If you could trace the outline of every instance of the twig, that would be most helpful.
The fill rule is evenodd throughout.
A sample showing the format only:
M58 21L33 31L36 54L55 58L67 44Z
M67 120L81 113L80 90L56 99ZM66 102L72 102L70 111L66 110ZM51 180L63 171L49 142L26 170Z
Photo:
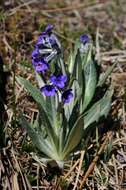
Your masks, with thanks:
M100 51L99 37L100 35L99 31L99 27L98 26L96 33L96 59L99 65L100 65L101 58Z
M118 188L116 184L119 184L118 175L117 167L116 164L114 155L112 155L113 163L114 168L115 172L115 177L116 183L115 183L117 190Z
M39 190L39 174L40 166L38 164L37 169L37 190Z
M14 14L23 7L27 7L29 5L33 3L36 3L36 0L31 0L31 1L24 3L10 10L12 11L8 13L7 16L10 16ZM30 9L30 11L31 11L31 10Z
M81 159L78 159L69 171L64 177L65 180L75 168L78 164L80 160Z
M101 52L101 55L104 56L111 56L114 55L112 56L119 55L126 55L126 51L124 50L114 49L114 50L103 52Z
M75 184L73 190L75 190L77 186L78 181L81 170L82 165L85 152L86 151L81 151L81 155L80 160L78 172L76 178Z
M99 150L97 154L90 165L88 169L83 178L82 182L80 186L80 190L82 190L82 188L86 181L88 177L91 173L93 170L95 166L97 161L98 161L100 155L104 149L106 145L109 138L110 135L111 137L112 132L108 132L108 133L104 141Z
M55 12L53 13L58 12L62 12L66 11L64 12L69 11L76 9L79 9L85 7L87 7L85 3L81 3L77 5L78 4L75 4L70 6L59 8L44 10L47 11L48 13L52 13ZM99 2L94 2L96 3L92 3L88 4L88 6L91 5L95 5Z
M25 4L26 8L31 12L32 11L29 5L29 2L28 4L24 1L26 0L20 0L21 2L21 3ZM33 1L34 2L30 2L30 4L35 2Z
M126 55L119 55L115 56L101 56L103 61L117 60L120 62L124 62L126 59Z
M3 38L3 43L6 45L7 49L11 51L13 53L14 53L14 49L10 46L7 40L5 34Z
M99 1L96 1L91 3L85 4L86 3L74 4L66 7L58 8L46 9L44 10L43 8L42 13L51 13L64 12L71 11L84 8L93 7L93 8L98 6L102 7L100 6L105 6L105 3L99 3ZM29 5L33 3L37 3L36 2L35 0L31 0L31 1L18 6L12 9L11 12L8 13L7 16L13 15L14 14L23 7ZM38 12L38 10L32 9L32 13ZM110 4L110 2L108 1L106 1L106 4ZM28 8L27 10L23 10L23 11L27 11L28 10L29 12Z
M73 11L74 10L85 8L87 9L87 8L92 6L93 8L98 6L102 7L100 6L105 6L105 3L99 3L99 1L94 1L96 2L92 2L87 4L86 3L74 4L66 7L51 9L43 10L42 12L54 13L61 12ZM106 0L106 4L110 4L110 2Z
M66 37L60 33L55 31L54 32L55 34L61 38L73 44L75 44L75 41L67 37Z
M16 170L17 168L17 172L19 172L21 176L22 181L24 190L27 190L27 185L25 181L25 179L20 167L20 164L19 164L17 159L14 153L14 152L13 148L11 152L14 159ZM29 190L31 190L31 188L29 185Z

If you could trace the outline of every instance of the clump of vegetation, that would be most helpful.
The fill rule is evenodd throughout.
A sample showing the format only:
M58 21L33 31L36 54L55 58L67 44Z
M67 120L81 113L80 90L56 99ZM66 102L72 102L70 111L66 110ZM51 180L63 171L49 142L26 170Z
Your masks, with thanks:
M88 135L88 130L92 130L92 124L96 124L102 116L106 117L111 107L111 98L113 94L113 90L111 87L105 91L104 95L95 99L96 95L101 90L103 85L114 66L109 67L105 73L99 74L99 67L95 59L95 50L92 41L88 35L81 35L79 40L76 41L74 49L71 49L68 59L65 61L62 47L56 35L52 33L53 25L49 24L41 34L39 37L32 54L32 63L35 70L36 78L38 82L38 87L34 87L30 82L23 78L17 77L18 82L25 87L37 103L39 111L37 118L31 123L28 122L22 114L21 117L21 121L22 127L26 129L33 143L36 147L43 155L44 158L56 161L61 168L63 167L63 163L67 158L71 156L71 152L75 152L81 149L79 145L85 142L84 135Z
M0 189L59 189L73 189L107 189L125 189L126 183L125 159L126 151L126 135L125 130L126 122L126 63L126 56L125 52L126 44L125 25L126 17L125 19L126 2L117 0L103 1L62 1L44 1L44 3L39 1L15 1L1 0L0 5L0 85L1 88L0 93ZM86 71L90 64L81 63L90 53L91 51L91 59L95 67L96 82L95 89L90 102L82 113L80 111L85 100L86 87L85 83L87 74ZM59 150L60 144L58 144L63 129L67 131L64 132L63 146L69 146L71 149L65 157L59 161L47 155L44 148L50 146L54 154L61 156L63 149ZM79 142L76 126L76 137L71 136L75 143L69 140L70 144L66 145L69 136L74 130L75 119L79 118L82 115L82 122L77 126L83 125L82 136ZM46 117L52 118L52 109L56 110L55 115L56 121L58 128L52 129L55 125L53 119L48 119L52 127L48 129ZM31 65L31 53L37 37L41 31L45 32L43 41L39 40L33 51ZM39 54L42 59L38 64L35 53L39 48ZM36 88L31 84L35 84L33 70L35 69L35 77L38 82L38 87ZM38 91L36 95L32 98L31 86ZM60 58L63 60L66 73L63 73ZM48 22L55 24L55 29L50 25L44 30L45 27ZM67 115L67 111L71 110L73 114L63 120ZM82 77L83 88L78 79L78 76ZM54 139L50 134L53 130L56 134ZM19 124L19 118L24 122L23 127ZM64 98L63 93L68 90L68 96ZM25 79L21 78L16 81L15 77L23 76ZM28 88L23 88L23 83L27 83ZM82 36L80 41L79 36L86 33L90 35ZM82 71L77 65L83 65ZM53 86L50 91L47 85ZM52 40L50 45L48 40L50 37ZM106 79L113 69L112 75ZM78 91L80 94L80 99L77 98ZM56 98L58 105L54 106ZM74 74L72 74L72 67L74 67ZM104 109L107 114L102 114ZM115 61L119 62L115 67ZM74 111L72 111L72 103L74 107ZM37 140L32 139L34 135ZM112 86L115 89L113 94ZM20 111L23 114L19 117ZM62 126L60 122L65 122ZM57 37L60 37L60 43ZM107 96L110 92L110 98ZM81 86L84 90L82 93ZM89 110L92 110L89 115ZM84 53L81 49L85 50ZM104 104L100 104L104 101ZM45 115L44 111L47 111ZM52 142L56 139L56 142Z

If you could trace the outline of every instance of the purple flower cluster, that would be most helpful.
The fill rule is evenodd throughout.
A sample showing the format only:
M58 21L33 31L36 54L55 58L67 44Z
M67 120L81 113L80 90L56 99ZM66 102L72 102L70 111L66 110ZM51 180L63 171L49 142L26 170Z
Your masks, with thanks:
M57 75L59 76L51 75L50 79L50 83L48 86L48 84L46 85L40 89L42 93L46 96L54 96L59 93L61 93L62 101L64 103L69 103L73 97L72 89L64 90L64 89L66 85L67 80L67 76L63 75Z
M52 33L53 25L49 24L45 29L45 30L46 31L42 32L37 41L35 48L32 53L32 63L36 71L37 72L41 73L44 76L46 73L50 68L51 61L61 52L61 46L59 41L56 36ZM50 74L50 75L47 81L46 80L46 85L44 86L40 89L42 93L46 96L55 96L55 95L60 93L62 98L62 102L65 103L69 103L73 97L73 94L71 89L66 89L67 76L65 75L60 74L54 75L55 74Z
M40 72L44 74L49 68L49 64L50 62L60 51L61 46L56 36L52 33L53 25L49 24L45 29L45 30L46 31L42 32L37 41L35 48L32 53L32 63L34 67L37 72Z
M67 81L67 76L62 75L58 75L57 77L53 75L50 77L50 81L53 82L51 83L57 87L61 88L62 90L65 86L65 82Z

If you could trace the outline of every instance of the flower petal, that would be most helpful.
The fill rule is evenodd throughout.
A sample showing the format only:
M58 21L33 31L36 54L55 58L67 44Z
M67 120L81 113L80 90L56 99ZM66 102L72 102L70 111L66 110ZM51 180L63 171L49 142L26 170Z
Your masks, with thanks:
M69 90L64 91L62 95L62 99L63 103L69 103L73 97L72 89L67 89Z
M55 96L56 92L56 90L54 86L50 85L46 85L39 90L46 96Z

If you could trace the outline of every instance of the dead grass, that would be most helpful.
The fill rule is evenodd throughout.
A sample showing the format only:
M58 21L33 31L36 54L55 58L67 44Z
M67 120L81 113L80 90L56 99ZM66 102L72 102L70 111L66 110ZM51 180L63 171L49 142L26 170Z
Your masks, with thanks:
M5 189L3 184L8 184L11 179L13 186L7 187L12 190L25 189L45 190L48 189L58 190L63 189L81 189L84 184L85 189L112 190L122 190L126 188L126 115L125 111L126 103L126 55L125 51L126 45L126 15L126 0L92 1L86 1L72 0L59 2L58 0L48 1L36 1L32 0L6 1L1 2L0 23L0 50L4 63L4 70L9 71L8 82L6 86L7 92L7 102L5 107L8 115L8 119L5 123L5 127L12 143L8 149L8 146L1 151L1 159L0 172L2 188ZM47 23L53 23L55 26L55 31L61 39L64 45L64 49L71 48L76 38L83 33L89 33L92 37L97 46L98 59L101 61L103 70L114 61L118 59L118 63L111 77L112 83L115 89L115 96L112 105L111 117L113 118L113 123L109 122L102 124L108 133L105 133L104 137L99 139L99 147L96 146L96 139L87 147L87 153L82 151L76 160L66 162L64 172L59 177L50 169L41 162L39 158L30 153L33 149L29 139L26 138L26 132L21 129L18 122L18 114L21 109L29 120L34 119L37 112L36 105L32 99L14 79L14 75L21 75L35 83L33 72L31 68L31 52L35 41L39 33ZM96 33L99 40L99 44L96 43ZM6 167L8 172L4 172ZM15 83L15 88L12 87Z

